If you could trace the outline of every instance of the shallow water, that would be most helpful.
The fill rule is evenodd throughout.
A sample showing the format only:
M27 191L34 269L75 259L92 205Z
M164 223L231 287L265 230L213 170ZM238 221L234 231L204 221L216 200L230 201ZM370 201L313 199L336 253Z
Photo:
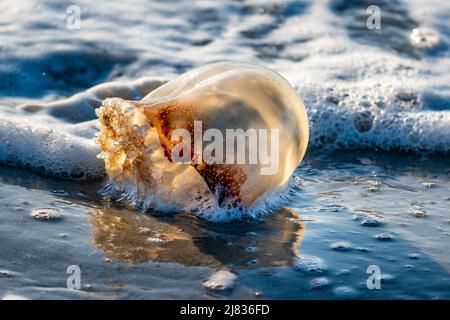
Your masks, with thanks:
M450 163L447 156L450 149L450 10L448 1L306 1L179 1L173 6L164 1L115 3L80 1L82 29L68 30L66 10L72 1L19 1L1 2L0 46L0 240L0 298L280 298L291 299L356 298L369 299L408 298L450 299ZM101 151L94 143L96 111L105 97L140 99L163 83L192 68L227 59L261 64L278 72L290 82L305 102L311 126L308 154L296 173L304 184L286 208L252 223L212 224L187 215L146 215L104 198L97 192L104 184L104 163L95 156ZM82 291L66 289L68 265L78 265L81 270ZM373 3L381 8L381 30L366 29L367 7ZM375 264L382 272L381 290L368 290L366 269ZM213 290L204 286L217 270L228 270L212 279L230 287L226 290ZM432 31L422 44L410 40L414 28Z
M297 172L304 180L302 189L287 208L252 223L215 224L205 222L188 215L171 215L155 216L142 214L102 199L95 192L101 183L79 184L39 177L31 173L6 167L0 168L1 243L0 268L8 273L0 279L0 296L7 298L12 294L26 298L195 298L343 299L350 298L375 299L448 299L450 283L450 216L448 210L450 198L450 176L448 160L441 158L418 159L414 157L361 153L356 153L354 162L337 155L310 156ZM219 270L227 270L237 276L229 289L223 290L206 289L202 283ZM66 267L77 264L81 270L81 291L66 289ZM53 220L35 220L30 215L34 208L59 208L61 216ZM381 289L368 290L366 282L369 275L366 271L371 264L381 269ZM418 210L424 211L425 217L416 217L412 214Z

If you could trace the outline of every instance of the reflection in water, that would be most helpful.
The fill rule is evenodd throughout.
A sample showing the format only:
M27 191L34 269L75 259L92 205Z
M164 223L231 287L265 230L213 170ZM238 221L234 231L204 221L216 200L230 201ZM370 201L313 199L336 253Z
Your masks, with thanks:
M93 226L93 243L106 253L108 258L130 264L149 262L167 262L178 263L189 266L206 266L219 268L225 265L231 267L248 268L266 266L287 266L292 264L292 259L298 255L297 251L304 234L305 226L298 218L297 213L288 209L282 209L278 212L253 223L217 224L208 223L186 215L177 215L160 217L141 214L127 209L107 208L102 208L93 213L90 219Z

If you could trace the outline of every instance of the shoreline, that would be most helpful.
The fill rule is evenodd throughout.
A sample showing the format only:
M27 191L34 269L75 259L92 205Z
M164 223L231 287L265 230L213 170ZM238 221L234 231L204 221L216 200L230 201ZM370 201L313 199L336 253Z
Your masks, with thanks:
M273 213L252 223L221 224L205 222L188 215L157 215L143 214L106 200L94 193L101 183L75 183L41 177L24 171L5 167L0 172L0 206L2 210L0 269L8 271L9 276L0 278L0 296L11 294L33 299L50 298L114 299L119 298L159 299L163 298L278 299L410 299L449 298L448 285L450 262L447 255L450 226L445 214L450 196L450 181L445 161L406 161L405 157L374 155L366 152L359 155L354 162L322 156L308 157L297 171L305 181L302 189L288 206L292 212L298 212L298 219L287 213ZM223 267L236 274L237 278L229 291L211 290L203 288L203 281ZM79 265L82 273L81 292L65 289L66 267L73 264ZM384 275L380 290L368 290L365 285L367 266L377 264ZM53 207L62 211L61 219L52 221L36 221L30 217L32 208ZM425 211L425 217L413 217L412 209ZM24 253L17 256L17 249Z

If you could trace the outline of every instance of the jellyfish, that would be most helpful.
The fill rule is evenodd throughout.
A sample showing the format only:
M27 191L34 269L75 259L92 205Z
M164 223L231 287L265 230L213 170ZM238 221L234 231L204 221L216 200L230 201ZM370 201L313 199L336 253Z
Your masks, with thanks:
M306 151L309 133L307 116L304 104L289 83L275 72L257 65L229 62L222 62L209 65L187 72L159 87L137 102L118 98L106 98L97 112L99 127L97 142L101 150L99 157L104 160L109 182L103 192L147 211L191 213L211 221L226 221L251 217L273 210L290 188L291 176L302 160Z

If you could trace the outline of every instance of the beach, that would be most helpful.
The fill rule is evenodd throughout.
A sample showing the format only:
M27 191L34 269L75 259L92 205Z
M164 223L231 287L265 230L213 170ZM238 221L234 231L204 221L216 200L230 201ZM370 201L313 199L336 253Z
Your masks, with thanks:
M174 6L162 1L121 3L78 1L26 1L2 2L0 82L0 299L450 299L450 290L450 56L450 9L445 1L256 1L178 1ZM124 201L118 201L99 191L109 182L103 160L97 157L101 150L95 141L98 130L96 110L105 98L140 99L165 83L194 68L219 61L237 61L262 65L284 76L305 104L309 120L309 143L305 157L290 179L297 182L286 204L251 221L211 222L188 213L143 211ZM368 6L375 4L381 9L381 29L370 30L366 24ZM71 288L73 270L80 271L79 288ZM371 283L373 272L380 272L380 283Z
M41 177L21 170L2 167L1 194L2 217L1 232L1 270L7 270L8 275L1 277L0 294L5 298L16 296L31 299L284 299L448 299L450 261L448 257L450 229L448 213L449 191L448 164L437 159L417 160L402 156L370 155L364 153L353 162L335 158L307 158L303 167L296 172L304 178L304 185L289 207L252 223L209 223L187 215L154 216L137 212L102 199L95 193L100 184L79 185ZM204 281L220 270L227 270L237 276L225 291L204 287ZM58 208L63 214L55 220L43 221L30 218L33 208ZM368 290L367 285L367 268L372 265L380 266L382 277L380 290ZM67 289L68 265L78 265L81 270L81 290ZM423 218L416 212L424 212Z

